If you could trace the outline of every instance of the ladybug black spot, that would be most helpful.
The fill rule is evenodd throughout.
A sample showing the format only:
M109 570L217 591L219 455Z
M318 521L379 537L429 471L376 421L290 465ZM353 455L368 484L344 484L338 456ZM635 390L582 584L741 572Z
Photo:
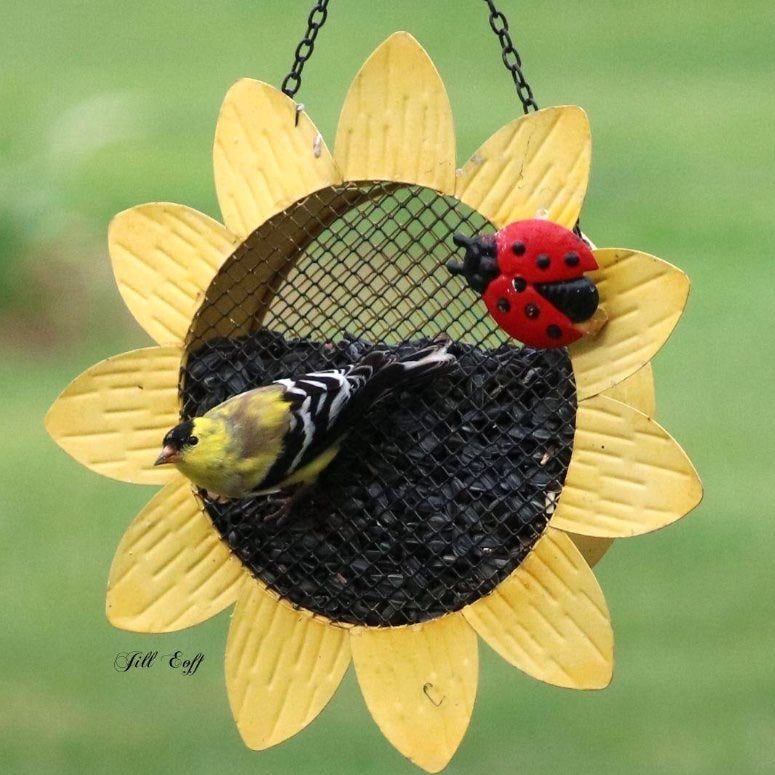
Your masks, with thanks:
M562 332L559 326L555 325L556 324L552 324L547 327L547 335L554 339L558 339L562 336Z
M524 311L526 316L530 319L534 319L538 317L540 313L538 306L532 303L529 303L525 305Z
M520 256L524 255L526 251L526 247L524 243L518 241L512 244L512 249L515 255Z
M499 298L497 302L497 307L500 312L507 313L510 309L510 305L507 299L503 298Z
M520 277L515 277L513 281L514 288L518 292L522 292L527 288L527 283L524 278Z
M579 264L580 260L578 253L571 251L564 256L564 260L567 266L571 267L575 267Z
M549 256L545 254L540 254L536 259L536 264L538 268L543 269L547 269L550 265L551 261Z

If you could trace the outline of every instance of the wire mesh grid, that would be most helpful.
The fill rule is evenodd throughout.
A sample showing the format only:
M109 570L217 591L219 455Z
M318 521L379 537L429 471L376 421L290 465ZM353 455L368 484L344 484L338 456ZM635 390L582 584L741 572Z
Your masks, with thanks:
M543 532L567 473L575 428L576 393L567 351L521 348L499 331L476 295L448 273L443 264L457 253L451 235L492 230L486 220L454 199L424 188L377 181L344 185L314 193L261 226L230 256L209 288L189 333L181 379L182 419L196 417L231 396L278 379L353 364L375 349L390 350L404 358L444 337L458 362L455 371L419 388L401 391L380 402L359 422L308 498L295 505L291 519L279 525L264 520L274 507L264 495L219 504L200 492L203 505L222 537L252 572L285 599L334 621L373 626L392 626L423 621L460 609L490 591L519 565Z

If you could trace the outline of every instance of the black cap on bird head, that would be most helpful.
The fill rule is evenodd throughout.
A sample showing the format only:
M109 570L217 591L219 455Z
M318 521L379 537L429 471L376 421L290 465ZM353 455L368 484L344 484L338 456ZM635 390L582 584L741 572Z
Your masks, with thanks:
M465 247L465 255L462 263L451 259L446 262L446 266L453 275L463 275L471 287L482 295L489 284L499 274L496 255L496 241L494 235L482 235L470 237L457 233L453 235L453 242L460 247Z
M196 438L192 436L193 426L193 421L189 420L179 424L167 432L163 440L163 449L153 465L161 465L169 463L174 463L178 458L184 446L189 446L196 443Z

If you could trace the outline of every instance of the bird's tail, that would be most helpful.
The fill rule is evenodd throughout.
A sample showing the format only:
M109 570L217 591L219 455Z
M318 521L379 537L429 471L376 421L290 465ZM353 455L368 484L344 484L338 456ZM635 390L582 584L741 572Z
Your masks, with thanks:
M374 351L352 366L347 372L345 376L355 389L358 405L362 408L373 404L396 391L419 385L433 378L448 373L453 370L457 362L455 356L448 352L447 345L432 345L402 359L386 351Z

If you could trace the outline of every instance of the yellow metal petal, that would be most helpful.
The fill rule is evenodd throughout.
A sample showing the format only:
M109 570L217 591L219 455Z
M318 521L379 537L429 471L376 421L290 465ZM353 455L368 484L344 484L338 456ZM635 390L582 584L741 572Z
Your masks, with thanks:
M650 417L655 417L656 407L653 371L650 362L637 372L603 393L602 395L627 403ZM600 561L614 543L614 539L583 535L569 532L568 534L589 565L593 567Z
M652 367L650 361L635 373L601 394L630 405L650 417L656 417L656 401L654 380Z
M242 585L248 578L243 566L221 539L193 495L190 483L177 473L174 479L152 499L136 518L125 534L117 550L110 572L106 608L108 619L115 627L138 632L169 632L195 625L215 615L236 601Z
M591 570L570 539L561 532L548 528L522 564L489 595L462 610L464 616L484 640L507 661L535 678L559 686L580 689L598 689L609 685L613 667L613 635L604 596Z
M607 537L625 537L645 533L662 527L685 515L698 504L702 496L702 487L696 472L686 454L670 435L651 418L627 405L603 395L581 402L578 406L574 444L571 461L557 508L550 521L553 527L587 535Z
M153 203L138 206L118 214L112 220L109 231L109 246L115 278L125 303L138 321L152 338L160 344L177 344L184 340L193 315L203 298L205 290L224 260L232 253L238 242L237 238L218 223L204 214L182 205L166 203Z
M603 557L613 545L615 539L611 538L604 538L593 536L589 536L568 532L567 534L590 567L594 567Z
M622 249L603 249L594 251L600 269L587 275L597 284L601 304L608 316L608 322L597 335L583 338L569 346L576 381L579 400L595 395L614 386L643 367L666 341L683 312L689 292L689 280L685 274L668 263L648 254Z
M547 218L568 228L575 226L585 196L589 173L591 150L590 129L585 111L575 106L548 108L514 120L496 132L476 151L459 173L455 194L457 198L480 213L499 228L517 220L532 218Z
M169 346L140 349L109 358L91 367L71 382L53 404L46 417L46 428L54 440L69 454L86 467L105 476L134 483L149 484L165 484L175 472L169 467L154 467L164 433L179 421L177 383L182 351L177 347Z
M237 725L245 743L252 749L263 749L279 743L300 731L318 715L334 694L350 662L349 638L346 630L332 625L304 610L296 610L254 581L247 585L236 607L231 623L226 652L226 677L229 700Z
M297 122L296 103L276 88L260 81L244 78L233 85L225 96L216 127L214 149L214 172L217 195L224 221L230 230L244 238L262 223L295 201L321 188L341 182L341 177L320 134L305 112L299 113Z
M396 32L376 49L366 61L352 83L341 111L335 145L335 158L346 180L367 180L378 179L422 185L446 193L453 193L455 184L455 137L451 108L442 80L428 55L415 38L405 32Z
M438 772L449 762L465 734L473 709L478 679L478 649L475 633L458 613L416 625L391 628L353 628L351 644L357 677L368 708L386 738L405 756L417 765L430 772Z

